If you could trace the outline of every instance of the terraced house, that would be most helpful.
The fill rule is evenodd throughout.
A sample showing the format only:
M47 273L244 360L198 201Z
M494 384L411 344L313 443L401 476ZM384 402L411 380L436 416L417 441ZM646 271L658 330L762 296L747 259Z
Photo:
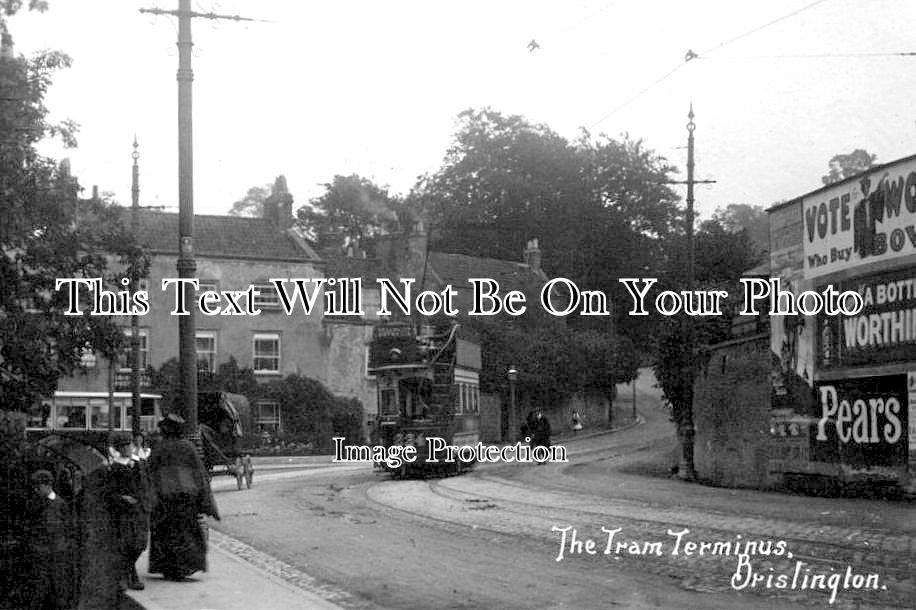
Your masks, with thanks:
M200 368L213 371L232 356L242 368L251 368L259 381L278 379L294 373L325 381L327 376L327 343L320 313L285 315L269 279L280 277L319 278L324 276L320 258L293 228L292 199L281 176L276 182L272 195L265 201L263 215L259 218L195 215L195 246L200 293L207 291L243 291L252 286L261 291L250 304L262 312L258 315L196 315L196 342ZM163 289L163 279L177 278L178 238L178 214L143 210L139 212L138 240L151 258L148 277L140 287L149 292L149 312L140 318L140 363L143 370L149 365L157 368L179 353L178 317L171 314L175 306L175 285ZM55 402L61 407L55 410L62 422L64 410L75 427L108 427L109 363L95 354L86 354L80 374L61 380ZM276 434L282 427L282 415L278 404L262 401L252 405L257 428ZM119 392L129 392L129 369L126 361L114 365L114 388L119 393L115 408L129 404L129 397ZM125 333L130 333L130 317L124 317ZM224 298L219 309L233 309ZM125 415L115 411L116 422ZM243 299L238 305L247 307Z

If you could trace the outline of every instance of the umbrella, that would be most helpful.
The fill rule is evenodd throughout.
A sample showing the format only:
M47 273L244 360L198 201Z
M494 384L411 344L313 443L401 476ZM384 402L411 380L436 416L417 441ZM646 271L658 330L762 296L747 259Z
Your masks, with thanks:
M80 469L86 475L107 464L107 456L88 442L82 440L77 437L52 434L43 438L38 442L39 450L54 457L65 459Z

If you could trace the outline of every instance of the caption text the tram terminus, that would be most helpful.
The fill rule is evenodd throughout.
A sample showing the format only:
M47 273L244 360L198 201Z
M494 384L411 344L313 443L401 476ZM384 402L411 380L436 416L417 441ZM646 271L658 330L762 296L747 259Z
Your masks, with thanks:
M245 290L201 290L201 280L190 278L164 278L160 286L171 302L171 316L189 315L192 306L205 316L258 316L264 307L287 314L355 316L367 315L363 304L363 279L357 278L272 278L265 284L249 285ZM440 290L416 290L414 278L401 278L396 281L378 277L378 302L373 315L384 317L393 313L455 316L461 314L456 306L459 290L470 290L470 306L466 313L473 316L490 316L503 313L513 316L523 315L528 309L527 296L520 290L503 290L498 281L490 278L469 278L467 287L454 288L450 283ZM820 290L806 290L797 294L783 287L779 278L740 278L744 306L740 315L758 315L761 309L772 315L858 315L872 295L853 290L837 291L832 284ZM694 316L722 315L723 300L729 296L725 290L658 290L656 278L619 278L629 298L628 313L632 316L648 316L650 308L665 316L683 313ZM146 315L151 309L147 290L129 291L129 278L122 279L123 290L108 290L101 278L57 278L56 290L65 290L68 296L68 315ZM560 277L544 282L539 295L539 305L553 316L609 316L612 312L607 293L596 290L583 290L572 280ZM916 296L916 280L898 289Z

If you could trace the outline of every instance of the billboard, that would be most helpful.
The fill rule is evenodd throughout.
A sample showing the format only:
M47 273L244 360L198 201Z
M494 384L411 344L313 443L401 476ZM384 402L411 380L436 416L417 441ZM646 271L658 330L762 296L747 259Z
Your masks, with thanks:
M864 308L857 316L819 316L816 337L816 349L818 370L827 370L848 366L884 364L902 362L916 362L916 268L907 268L896 271L874 274L838 282L837 290L854 290L862 296Z
M816 192L802 199L803 229L804 277L810 279L853 268L864 263L887 261L916 253L916 159L906 159L899 162L878 168L855 179Z
M809 431L811 436L811 457L814 461L841 463L854 467L895 466L906 464L909 447L908 429L909 419L909 391L910 375L904 374L867 377L820 382L815 385L816 403L816 421Z

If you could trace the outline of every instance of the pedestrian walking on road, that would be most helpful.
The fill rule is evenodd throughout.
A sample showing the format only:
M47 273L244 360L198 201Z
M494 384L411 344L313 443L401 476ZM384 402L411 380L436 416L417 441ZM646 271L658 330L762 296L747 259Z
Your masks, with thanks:
M170 414L158 424L164 439L153 451L148 461L151 488L154 496L151 518L151 539L149 561L149 573L162 573L167 580L180 581L198 571L206 571L206 540L198 515L205 514L219 520L219 515L210 487L206 471L194 445L190 441L180 438L184 419L174 414Z
M541 446L549 449L551 443L550 439L551 433L551 427L549 421L544 415L542 410L538 409L535 414L535 417L533 425L532 438L533 447ZM544 462L538 462L539 465Z

